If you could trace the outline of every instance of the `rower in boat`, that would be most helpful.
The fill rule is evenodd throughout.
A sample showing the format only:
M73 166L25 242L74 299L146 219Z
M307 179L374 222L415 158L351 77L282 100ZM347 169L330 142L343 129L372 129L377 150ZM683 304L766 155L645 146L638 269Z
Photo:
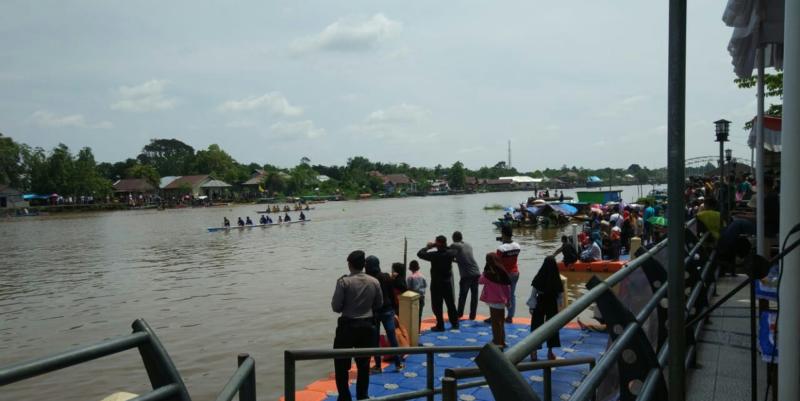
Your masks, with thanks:
M267 215L266 218L266 223L264 224L273 224L273 221L270 216Z
M305 214L301 211L299 216L299 220L301 221L305 221L306 219L306 218Z
M223 217L223 226L226 228L230 228L231 223L230 222L227 218L228 217Z
M285 205L283 210L284 212L288 212L291 211L290 207L287 205Z
M285 213L283 220L285 222L290 222L291 220L291 219L288 213Z
M253 224L253 223L249 216L247 216L246 219L245 225L252 226Z
M278 222L279 224L283 222L282 216L279 215L279 220Z
M307 203L304 210L309 211L310 209L309 205Z
M269 224L267 222L267 219L265 215L261 215L260 219L259 221L261 225Z
M245 224L244 219L243 221L241 217L238 217L237 225L240 227L243 227Z

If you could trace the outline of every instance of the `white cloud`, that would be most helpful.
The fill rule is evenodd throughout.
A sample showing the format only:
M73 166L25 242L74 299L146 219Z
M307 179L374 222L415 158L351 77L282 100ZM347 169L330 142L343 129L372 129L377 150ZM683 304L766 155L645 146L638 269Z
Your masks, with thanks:
M323 136L327 133L325 129L316 127L312 120L305 120L304 121L290 122L278 122L270 126L270 134L282 139L315 139Z
M425 126L432 114L426 109L419 106L402 103L397 105L371 112L361 123L350 126L351 131L376 138L383 138L410 143L418 143L422 141L429 141L439 137L439 133L433 133Z
M87 122L85 117L81 114L61 115L56 114L43 110L39 110L31 114L30 121L35 124L43 127L56 128L64 128L68 127L77 128L108 129L112 128L113 124L108 121L102 121L94 123Z
M280 115L288 117L300 116L303 112L302 108L291 105L286 97L279 92L271 92L260 96L252 96L239 100L229 100L220 105L218 109L224 112L229 112L250 111L263 108L276 115Z
M173 109L178 101L174 98L165 97L164 89L168 82L163 80L150 80L140 85L134 86L121 86L118 90L119 100L111 105L111 109L116 110L132 112L143 112L152 111Z
M359 51L368 50L375 47L382 42L393 37L402 30L402 23L388 18L379 12L369 18L349 18L341 19L329 25L317 34L294 40L289 47L294 53L302 53L321 50L332 51Z
M408 124L414 124L419 123L428 118L431 113L427 110L418 106L403 103L384 109L377 110L369 114L363 124L372 126L385 125Z

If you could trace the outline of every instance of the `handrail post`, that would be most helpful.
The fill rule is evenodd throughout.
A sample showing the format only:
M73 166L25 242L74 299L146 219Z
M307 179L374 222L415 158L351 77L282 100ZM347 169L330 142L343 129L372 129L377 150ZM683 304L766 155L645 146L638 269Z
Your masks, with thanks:
M296 396L295 385L295 372L296 372L294 355L289 351L284 351L284 393L285 401L295 401Z
M685 320L684 267L682 252L684 245L684 222L685 218L683 193L685 172L685 104L686 82L686 26L687 0L669 0L668 62L668 120L667 124L668 154L668 201L669 207L667 212L668 224L668 319L669 369L668 394L669 400L684 401L686 397L686 389L684 359L685 350L684 325Z
M426 379L427 389L432 391L427 397L427 401L434 401L434 396L433 391L435 387L434 380L434 356L432 351L428 351L426 354Z
M239 401L256 401L255 367L253 367L247 374L243 381L239 390ZM240 353L237 358L238 366L241 366L250 356L246 353Z
M550 367L545 367L543 370L543 382L544 400L552 400L552 373Z
M456 401L457 385L456 378L452 377L445 376L442 380L442 401Z

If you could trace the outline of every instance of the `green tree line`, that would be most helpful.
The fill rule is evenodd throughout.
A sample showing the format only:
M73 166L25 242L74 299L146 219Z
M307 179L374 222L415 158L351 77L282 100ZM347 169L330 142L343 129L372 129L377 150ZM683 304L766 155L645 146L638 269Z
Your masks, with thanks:
M418 167L403 163L374 162L363 156L350 157L343 166L314 164L304 156L295 167L281 168L270 164L240 163L215 143L200 151L177 139L152 139L137 156L113 163L95 161L91 148L85 146L75 154L63 143L49 151L15 142L12 138L0 135L0 182L24 191L46 194L106 196L112 192L112 182L124 178L143 178L157 187L161 177L200 174L208 174L234 185L247 181L255 170L265 170L261 186L272 195L327 195L336 193L351 196L363 193L376 193L384 191L383 182L374 172L382 174L404 174L416 182L417 191L426 191L431 180L446 179L452 189L465 189L468 185L467 176L482 179L494 179L504 176L526 175L537 178L563 178L581 184L590 176L597 176L610 184L631 183L631 175L636 183L662 182L666 174L665 169L650 170L635 164L625 168L589 169L577 166L521 172L502 161L473 170L466 168L460 160L450 166ZM318 180L321 175L329 177L327 181Z

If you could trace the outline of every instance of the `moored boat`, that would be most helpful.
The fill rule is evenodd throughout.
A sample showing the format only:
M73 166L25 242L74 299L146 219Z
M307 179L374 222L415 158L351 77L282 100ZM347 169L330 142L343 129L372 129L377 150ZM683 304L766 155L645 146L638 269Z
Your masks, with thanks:
M608 190L604 191L600 190L601 191L577 191L578 201L583 203L598 204L605 204L609 202L620 202L622 199L621 194L622 190Z

